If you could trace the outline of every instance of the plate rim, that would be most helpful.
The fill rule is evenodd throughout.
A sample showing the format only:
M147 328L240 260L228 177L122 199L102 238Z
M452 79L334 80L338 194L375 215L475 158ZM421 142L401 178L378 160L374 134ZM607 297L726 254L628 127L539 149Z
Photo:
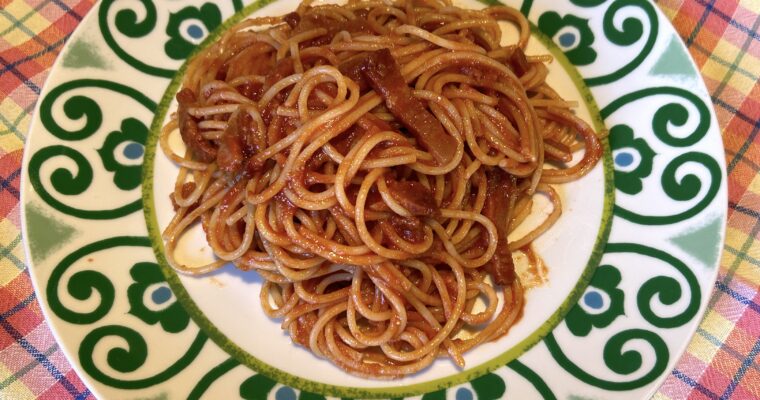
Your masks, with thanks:
M298 389L330 396L360 398L375 398L415 396L465 383L494 371L517 359L540 342L560 324L573 306L579 301L600 263L612 229L615 199L614 171L611 148L607 137L601 139L603 154L599 164L602 169L602 214L592 250L584 267L574 286L557 309L524 339L484 362L449 375L421 382L383 387L359 387L329 384L296 375L280 368L272 366L244 349L210 321L186 289L177 272L170 267L164 255L165 250L157 220L153 186L156 157L162 156L158 144L159 136L175 96L181 86L184 74L191 59L216 41L233 25L265 6L255 1L237 12L226 20L195 47L171 79L158 103L145 145L141 179L143 215L154 255L172 291L193 320L208 337L231 357L245 366L278 382ZM555 43L530 20L530 40L537 40L548 49L581 96L578 100L583 102L588 110L594 129L598 132L606 127L596 100L577 69ZM266 4L286 0L264 0ZM477 0L481 5L489 6L484 0Z
M26 189L29 185L28 168L31 154L28 150L28 145L33 139L35 130L39 130L39 120L33 117L26 135L22 159L21 195L19 200L23 249L29 274L47 326L73 369L80 377L90 391L99 397L101 383L96 381L83 371L77 357L69 351L59 331L52 322L56 319L52 314L47 303L44 289L37 273L33 272L36 268L31 254L27 221L28 194ZM709 92L706 87L703 76L681 39L673 27L671 21L656 4L652 3L659 22L666 22L669 27L668 32L660 32L657 36L672 33L680 48L687 54L689 63L696 71L697 96L706 103L711 120L715 122L715 127L708 128L708 135L716 134L722 139L714 104L709 97ZM699 309L692 321L693 325L689 330L688 336L674 346L678 351L674 352L668 363L668 371L680 361L700 325L706 316L710 297L715 288L708 293L704 293ZM724 252L728 215L728 207L720 209L720 223L718 247L718 258L713 265L709 265L711 281L715 281L720 271L720 257ZM39 115L41 101L52 89L48 80L56 70L60 70L63 63L64 53L72 41L70 40L63 48L50 68L45 84L38 97L34 110L33 116ZM714 202L728 205L728 178L725 159L721 157L718 161L721 181ZM77 35L82 35L82 27L90 23L92 18L97 18L99 4L95 4L79 23L71 37L72 40ZM658 391L669 374L664 372L658 378L648 384L648 397ZM721 153L725 154L725 145L720 139Z

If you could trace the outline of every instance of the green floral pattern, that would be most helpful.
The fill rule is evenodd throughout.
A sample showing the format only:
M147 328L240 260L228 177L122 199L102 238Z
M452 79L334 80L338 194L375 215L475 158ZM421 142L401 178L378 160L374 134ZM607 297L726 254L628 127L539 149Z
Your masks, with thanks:
M643 138L635 138L633 129L626 125L616 125L610 131L610 142L612 150L614 154L616 167L614 174L616 188L624 193L632 195L641 192L643 187L643 179L649 176L652 172L653 160L656 154ZM632 150L638 154L638 163L633 167L630 166L634 164L634 156L629 152Z
M498 375L491 373L484 375L470 381L471 390L467 385L462 385L457 388L452 388L448 390L444 389L428 393L422 396L422 400L445 400L449 391L455 391L455 398L460 399L495 400L503 398L506 391L506 385L503 379Z
M563 49L568 59L575 65L588 65L594 62L597 57L596 51L591 47L594 41L594 35L589 26L588 20L572 15L560 16L557 12L551 11L541 15L538 21L538 26L541 31L553 39L558 46Z
M141 225L125 223L132 213L143 208L149 216L154 199L105 205L87 200L103 193L136 194L142 180L146 193L151 193L156 130L148 134L149 119L156 115L156 127L166 114L166 103L158 111L154 102L164 78L181 77L177 70L194 48L234 10L243 8L242 0L177 2L103 0L98 7L96 21L104 40L95 42L111 70L93 70L86 80L59 73L73 67L60 62L53 85L42 100L34 137L29 144L28 197L86 233L87 242L115 233L101 228L107 222L125 236L90 243L62 258L54 253L43 263L35 260L33 273L39 282L48 282L41 303L49 308L53 326L79 325L80 338L65 338L73 348L79 346L78 360L92 386L128 390L147 388L164 391L164 383L175 376L177 395L184 398L185 388L212 398L318 400L324 397L298 388L341 394L318 386L309 386L244 360L226 359L233 351L207 339L208 328L196 325L198 313L187 306L177 275L164 275L154 260L99 253L111 247L150 247ZM600 92L606 106L598 115L612 125L609 147L622 156L619 163L605 154L605 192L611 205L613 192L642 195L631 208L667 228L651 227L652 237L633 238L649 245L670 235L721 205L725 216L725 201L714 201L719 189L724 190L714 137L707 97L699 88L689 87L696 101L677 91L681 84L660 76L656 82L645 81L651 53L662 55L662 48L653 44L662 37L654 7L645 0L572 0L568 3L538 2L528 16L551 39L543 41L569 74L577 72L568 64L582 66L575 85L592 87L591 93L582 91L587 101ZM706 273L657 255L686 280L661 275L638 276L639 271L610 256L614 251L644 254L642 249L608 243L600 244L589 268L594 268L602 256L609 265L598 267L588 289L579 284L568 305L576 304L564 317L566 329L555 330L533 348L548 348L553 359L531 357L530 351L482 376L426 388L425 399L488 399L525 397L524 385L515 384L516 373L529 381L543 398L553 399L552 389L568 397L560 382L542 381L561 368L584 383L577 387L595 386L622 396L645 387L663 374L674 349L673 328L693 324L700 302L699 285L710 280ZM653 115L610 114L625 104L658 95L673 95L686 101L671 99ZM86 88L105 89L130 98L150 111L149 115L119 101L105 101L101 90L92 91ZM641 225L649 223L643 218L630 218L623 202L630 196L618 196L613 219ZM572 341L583 342L606 334L607 339L599 341L599 354L579 353ZM667 204L647 201L659 181ZM55 238L71 248L81 246L85 237ZM676 216L660 215L679 203L692 208ZM196 339L186 348L172 342L195 332ZM689 305L679 312L661 312L660 304L678 309L682 298ZM612 382L597 373L602 362L615 376ZM694 132L685 136L679 127L698 119ZM72 43L95 30L93 23L72 37ZM632 93L630 80L641 79L645 88ZM626 344L649 345L651 352L639 352ZM243 14L271 3L265 0L249 7ZM167 363L151 376L157 358ZM533 0L527 0L521 8L530 11ZM246 369L244 373L226 374L233 368ZM114 105L125 107L118 113L110 112ZM359 390L344 396L362 397ZM698 79L695 73L678 79ZM706 174L693 171L707 165ZM566 59L550 41L559 45ZM182 354L166 355L182 348ZM605 58L612 52L615 63ZM106 183L109 193L98 186Z
M603 328L608 326L618 317L624 314L624 292L618 286L621 280L621 273L616 267L609 265L602 265L597 270L584 296L581 301L586 303L586 308L578 304L570 310L566 317L566 323L569 330L576 336L587 336L593 328ZM600 292L606 294L607 300L605 304ZM596 309L591 313L586 309Z
M144 146L148 133L148 128L140 121L134 118L128 118L122 121L120 131L114 131L109 133L103 145L98 151L104 166L106 170L114 172L113 180L117 187L123 190L131 190L136 188L140 185L142 164L139 160L142 156ZM131 164L127 163L130 159L139 161ZM115 153L120 150L121 154Z
M222 20L222 16L218 7L212 3L207 3L198 8L190 6L186 7L175 13L170 14L169 21L165 32L171 37L165 45L166 54L173 59L178 60L186 58L199 42L203 34L202 29L196 23L202 23L208 33L221 24Z
M277 382L261 374L257 374L248 378L240 385L239 392L240 397L246 400L267 400L271 391L277 386ZM325 400L325 396L305 391L300 391L296 396L296 392L293 388L286 386L280 386L275 393L275 399L312 400Z
M143 262L135 264L129 272L134 282L129 286L127 294L130 307L129 313L137 317L146 323L151 325L159 323L165 331L172 333L180 332L188 326L190 318L182 306L174 298L166 283L158 265L154 263ZM150 306L146 302L146 296L150 296L149 302Z

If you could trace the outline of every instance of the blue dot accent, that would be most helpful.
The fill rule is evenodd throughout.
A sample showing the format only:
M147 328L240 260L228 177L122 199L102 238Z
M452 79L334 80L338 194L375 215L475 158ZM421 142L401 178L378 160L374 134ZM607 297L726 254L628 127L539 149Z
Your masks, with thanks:
M139 143L134 142L126 145L123 150L123 153L126 158L133 160L140 158L144 152L144 146Z
M619 152L615 157L615 164L622 167L626 167L632 164L634 160L634 158L632 154L627 152Z
M296 400L296 395L295 391L291 388L286 386L282 386L284 387L279 388L276 393L275 396L276 400Z
M559 44L564 47L569 47L573 45L576 41L576 35L573 33L567 32L562 34L561 34L558 39L559 39Z
M203 37L203 30L200 26L196 24L188 25L187 32L189 36L195 39L199 39Z
M584 296L584 303L591 308L596 309L601 309L603 306L603 299L600 293L595 291L588 291Z
M463 387L457 390L456 395L456 400L473 400L473 395L471 390L467 388Z
M151 297L152 301L157 304L161 304L167 302L171 298L172 294L171 290L167 286L163 286L158 288L152 292Z

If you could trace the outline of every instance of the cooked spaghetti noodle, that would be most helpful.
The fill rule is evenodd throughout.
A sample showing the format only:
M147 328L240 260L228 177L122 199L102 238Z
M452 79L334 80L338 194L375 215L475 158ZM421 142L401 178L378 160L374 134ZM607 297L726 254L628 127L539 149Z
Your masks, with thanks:
M255 270L265 279L260 293L261 305L268 316L279 319L294 341L350 373L371 378L394 378L420 371L441 355L464 367L465 351L506 334L523 308L523 286L516 275L512 253L520 250L535 259L529 244L560 217L562 206L551 185L575 180L589 172L602 155L598 135L571 111L575 103L563 100L546 82L548 56L525 56L530 27L522 14L505 6L470 11L452 6L448 0L400 0L396 1L351 1L343 6L301 3L295 12L279 17L250 18L234 26L190 61L178 96L178 108L160 135L163 152L181 167L172 197L176 213L163 234L168 262L181 273L204 274L230 262L241 270ZM199 220L217 260L209 265L187 266L174 259L178 238ZM508 235L528 217L537 193L545 194L554 206L549 216L528 234L508 242ZM499 21L512 22L520 32L516 43L503 45ZM188 151L182 156L171 148L168 137L178 129ZM574 152L583 150L583 156L573 163Z

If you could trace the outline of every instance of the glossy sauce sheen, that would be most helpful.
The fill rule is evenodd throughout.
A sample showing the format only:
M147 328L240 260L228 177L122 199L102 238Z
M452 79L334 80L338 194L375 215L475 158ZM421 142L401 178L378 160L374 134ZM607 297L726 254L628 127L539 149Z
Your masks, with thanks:
M188 108L196 104L196 97L192 90L186 88L178 92L176 96L178 103L178 120L181 134L183 141L198 160L207 163L213 161L216 157L217 149L207 140L202 137L195 118L189 114Z
M338 68L347 76L358 83L362 87L368 86L375 90L383 99L387 108L410 133L415 137L422 147L430 153L439 165L444 165L450 162L455 156L457 145L456 140L445 132L443 126L427 109L421 101L413 96L411 91L400 72L400 68L388 49L381 49L343 64Z
M508 234L507 219L509 212L512 194L515 187L515 177L499 168L492 168L487 173L487 192L483 210L483 214L496 225L498 236L497 249L492 259L486 264L486 268L492 276L497 285L510 285L516 277L513 257L508 245Z
M418 216L433 216L438 213L438 208L435 202L433 194L429 189L419 182L413 181L398 181L394 179L386 179L389 194L403 207L413 215Z

